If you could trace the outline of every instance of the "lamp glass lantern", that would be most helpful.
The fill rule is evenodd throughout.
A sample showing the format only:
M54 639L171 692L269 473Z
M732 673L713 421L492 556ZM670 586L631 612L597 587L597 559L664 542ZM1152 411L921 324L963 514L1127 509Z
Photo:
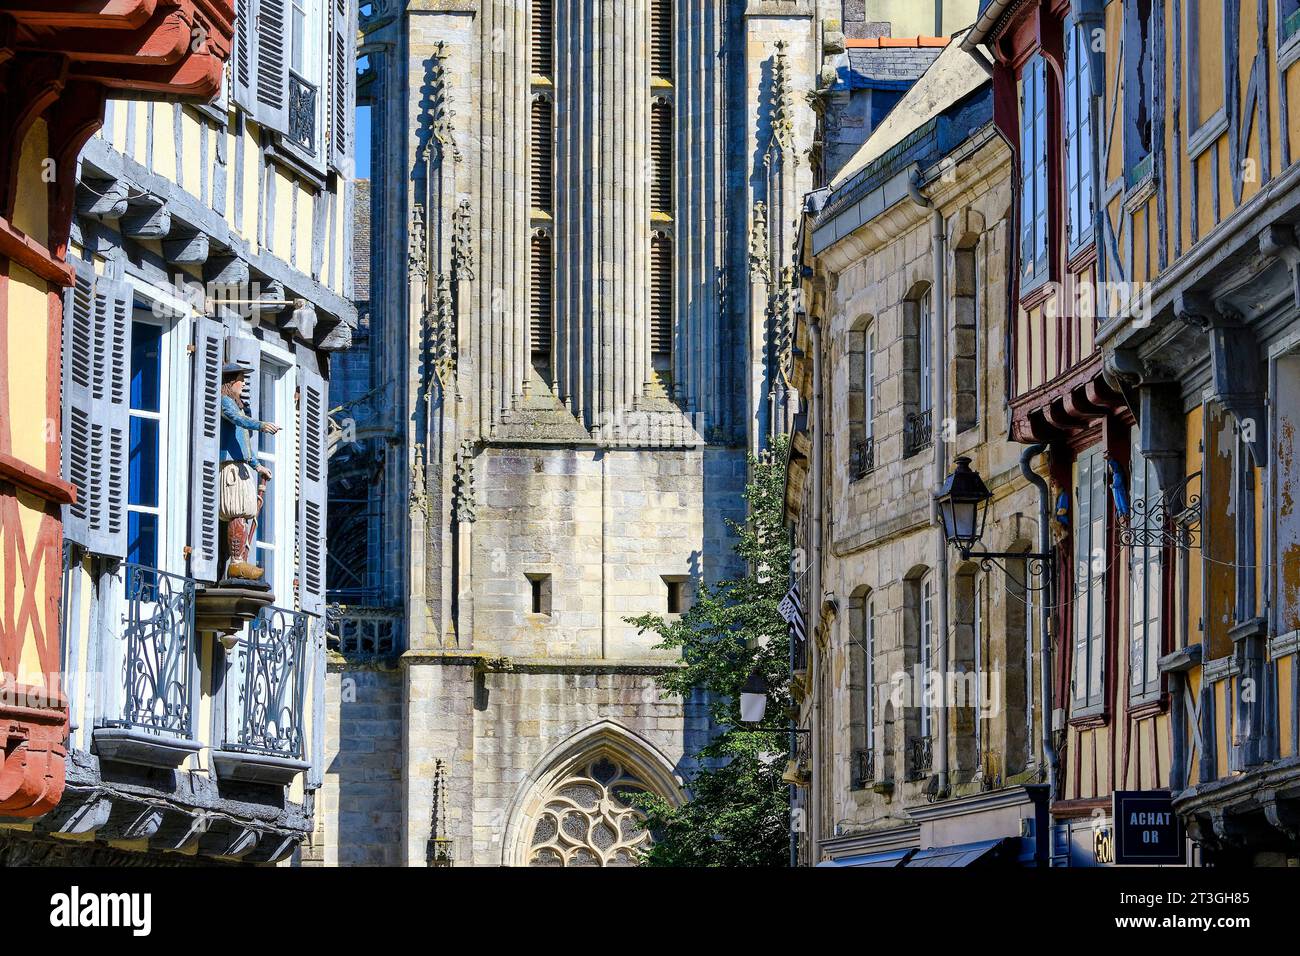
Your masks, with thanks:
M768 684L758 671L754 670L747 679L740 692L740 718L743 723L761 723L765 714L768 697Z
M946 539L965 556L969 554L982 537L987 514L987 504L992 495L979 474L970 468L971 459L963 456L955 459L955 470L949 474L937 499Z

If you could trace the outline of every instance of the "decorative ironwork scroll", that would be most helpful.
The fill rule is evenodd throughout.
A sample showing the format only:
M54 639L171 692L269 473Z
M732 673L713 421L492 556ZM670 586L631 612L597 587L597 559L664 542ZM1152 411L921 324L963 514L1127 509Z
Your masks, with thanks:
M317 88L291 72L289 78L289 110L287 135L290 140L308 153L314 153L316 140Z
M1140 498L1131 502L1131 513L1120 529L1119 536L1121 545L1139 547L1161 547L1172 545L1183 550L1199 547L1202 515L1202 505L1200 493L1188 493L1193 480L1199 490L1201 475L1199 471L1189 475L1160 496Z
M126 590L124 677L124 703L121 720L108 721L110 726L119 726L189 737L193 735L192 680L194 669L193 645L194 629L194 580L128 562L124 566Z
M304 757L304 706L307 672L309 618L305 613L268 606L250 623L242 654L243 680L239 693L242 718L239 727L236 749L295 759Z

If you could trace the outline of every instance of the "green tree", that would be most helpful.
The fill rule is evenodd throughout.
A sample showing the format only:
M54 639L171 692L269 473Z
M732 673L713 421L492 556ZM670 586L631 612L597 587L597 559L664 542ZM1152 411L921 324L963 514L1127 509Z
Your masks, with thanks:
M788 588L791 547L782 519L786 438L780 438L767 450L750 459L751 479L744 493L748 517L746 523L728 522L736 538L735 553L745 562L746 576L709 585L701 584L693 606L672 622L652 613L627 619L641 630L659 636L657 647L681 651L683 666L657 678L662 692L687 698L702 692L719 733L695 755L701 766L688 782L693 800L678 808L657 797L640 798L647 826L657 837L642 862L662 866L788 866L789 830L788 786L781 778L790 751L787 733L745 729L739 722L739 692L751 672L757 669L769 685L769 702L764 725L782 725L791 709L788 629L777 608Z

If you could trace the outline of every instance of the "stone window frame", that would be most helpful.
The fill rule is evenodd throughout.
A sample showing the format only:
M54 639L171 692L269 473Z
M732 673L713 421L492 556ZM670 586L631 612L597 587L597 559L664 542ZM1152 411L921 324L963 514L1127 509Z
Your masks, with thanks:
M876 611L877 593L871 586L863 585L855 590L850 598L846 625L848 629L849 697L849 755L853 763L850 768L851 789L867 786L884 777L885 764L880 748L882 741L877 703L879 696L876 669L878 653L878 615ZM861 751L872 751L875 769L872 780L857 780L857 753Z
M910 693L905 697L903 711L905 777L911 781L925 777L912 764L913 755L909 740L928 737L932 740L936 730L932 714L924 702L925 684L933 659L936 588L934 570L927 565L917 564L904 577L903 638L902 645L904 678Z
M900 302L901 316L900 341L902 351L900 401L902 413L900 422L904 430L903 457L909 457L906 445L906 423L910 417L930 410L933 416L933 397L932 380L933 344L931 300L932 283L926 280L918 280Z
M872 314L864 313L855 320L847 333L845 352L847 379L847 398L849 429L849 454L846 460L849 468L853 467L854 451L863 440L875 437L875 421L879 413L879 379L876 368L876 358L879 353L879 325ZM856 475L850 474L850 480L856 480Z

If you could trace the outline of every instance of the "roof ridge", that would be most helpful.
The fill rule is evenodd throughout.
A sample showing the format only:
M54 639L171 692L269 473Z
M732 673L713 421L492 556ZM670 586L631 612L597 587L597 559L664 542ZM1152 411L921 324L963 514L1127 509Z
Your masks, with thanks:
M906 37L845 38L845 49L932 48L941 48L947 46L951 39L946 36L932 36L918 35Z

